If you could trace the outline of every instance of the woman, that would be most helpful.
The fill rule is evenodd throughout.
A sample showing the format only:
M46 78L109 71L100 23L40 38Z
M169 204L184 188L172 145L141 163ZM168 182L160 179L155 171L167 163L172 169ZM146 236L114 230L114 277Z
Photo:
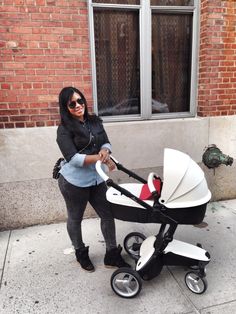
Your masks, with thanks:
M88 255L89 247L85 245L82 238L81 223L86 206L89 201L101 219L101 230L105 240L106 246L106 253L104 259L105 266L110 267L116 266L117 267L129 266L121 256L122 247L116 245L115 226L114 219L110 210L109 202L106 199L106 185L96 171L95 164L98 160L105 164L109 164L109 155L111 151L111 146L106 133L103 127L101 119L95 115L89 114L85 97L79 90L73 87L64 87L59 95L59 101L61 121L57 131L57 142L66 162L61 167L58 184L65 201L68 215L67 224L67 228L69 236L75 249L76 258L82 268L88 271L94 271L94 267Z

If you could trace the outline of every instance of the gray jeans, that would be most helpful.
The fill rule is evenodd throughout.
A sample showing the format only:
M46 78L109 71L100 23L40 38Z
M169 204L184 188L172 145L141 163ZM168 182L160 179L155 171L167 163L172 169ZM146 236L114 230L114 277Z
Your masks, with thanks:
M110 207L110 203L106 199L106 192L107 188L105 182L98 185L89 187L77 187L71 184L61 175L58 180L59 187L64 199L66 204L68 217L67 222L67 230L72 243L75 249L78 249L84 246L82 235L81 224L86 206L88 201L101 219L101 229L106 245L106 249L109 250L117 246L116 242L115 225L114 219L111 212Z

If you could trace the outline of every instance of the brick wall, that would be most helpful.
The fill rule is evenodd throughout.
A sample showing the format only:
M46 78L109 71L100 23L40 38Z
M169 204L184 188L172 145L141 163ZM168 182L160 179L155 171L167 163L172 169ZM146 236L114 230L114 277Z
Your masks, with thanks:
M83 90L90 103L92 95L90 55L88 39L88 23L87 0L2 0L0 11L0 86L0 128L30 127L41 126L52 126L57 124L59 120L57 99L59 91L65 86L73 85Z
M63 86L73 85L82 89L91 105L92 101L92 86L89 44L87 0L1 0L0 18L0 128L30 127L41 126L52 126L57 124L59 120L57 100L59 92ZM230 115L236 114L236 0L225 1L217 0L201 0L200 50L199 57L198 116L207 116Z
M236 1L234 0L223 1L219 0L202 0L201 5L200 41L199 70L198 103L198 112L199 116L213 116L232 115L236 114Z

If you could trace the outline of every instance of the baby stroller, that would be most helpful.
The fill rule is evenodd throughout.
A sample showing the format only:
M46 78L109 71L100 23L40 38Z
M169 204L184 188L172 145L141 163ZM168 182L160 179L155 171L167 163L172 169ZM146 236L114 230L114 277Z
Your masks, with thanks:
M150 236L147 238L142 234L137 232L133 232L127 235L124 240L124 247L127 252L136 262L135 270L126 267L120 268L113 273L111 277L111 286L114 292L118 295L125 298L132 298L138 295L142 287L142 280L149 280L159 275L164 265L173 266L186 266L192 269L185 274L185 282L188 288L193 292L197 294L201 294L205 292L207 288L206 274L205 269L210 260L210 254L200 246L201 244L194 245L173 239L178 224L189 225L194 225L202 222L206 212L207 204L211 198L211 194L208 188L203 171L188 155L176 150L166 148L164 152L164 160L163 181L159 176L154 173L150 173L147 181L137 175L124 167L113 157L111 157L117 168L140 182L141 183L127 183L118 185L111 180L103 170L99 160L96 164L96 169L99 174L106 182L109 187L106 195L107 199L111 204L111 208L114 218L125 221L143 223L156 223L161 224L158 234Z

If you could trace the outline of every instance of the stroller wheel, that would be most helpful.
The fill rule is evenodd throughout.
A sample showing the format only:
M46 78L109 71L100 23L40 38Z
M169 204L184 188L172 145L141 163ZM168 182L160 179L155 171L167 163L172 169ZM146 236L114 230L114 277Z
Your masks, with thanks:
M138 232L132 232L127 235L124 240L124 247L126 251L133 259L137 261L139 259L140 255L139 256L140 248L142 243L146 238L144 235Z
M207 288L207 282L206 278L200 277L198 273L194 272L187 272L185 276L185 282L187 286L192 292L197 294L201 294L205 292Z
M132 298L138 295L141 290L142 286L142 282L141 278L138 273L138 272L127 267L117 269L112 275L111 278L111 286L113 291L119 296L125 298Z

